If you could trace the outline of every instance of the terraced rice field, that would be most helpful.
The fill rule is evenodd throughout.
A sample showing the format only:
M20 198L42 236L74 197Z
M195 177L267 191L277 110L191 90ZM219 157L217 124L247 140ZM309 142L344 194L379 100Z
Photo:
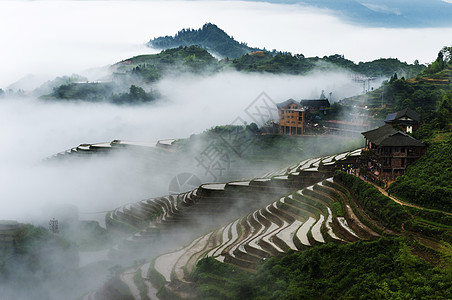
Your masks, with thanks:
M300 251L308 247L330 241L342 243L368 238L376 234L358 221L351 210L346 209L347 204L346 199L340 190L336 190L330 178L342 165L356 163L361 151L359 150L324 157L308 159L286 169L269 173L260 178L244 181L225 183L204 184L189 192L148 199L125 205L107 213L105 222L107 229L126 234L124 244L118 247L148 245L157 239L180 230L198 234L197 238L175 251L157 257L154 264L147 264L144 269L152 268L152 274L159 274L166 282L164 289L181 297L189 290L190 282L189 276L198 261L205 257L212 257L221 262L235 265L243 269L254 270L260 261L289 251ZM342 207L343 214L339 215L338 207ZM141 271L143 276L149 272ZM210 226L202 226L206 222Z
M173 151L173 145L172 145L175 140L171 139L172 140L163 140L156 142L136 142L130 141L114 140L111 142L106 142L91 144L80 144L80 145L64 151L55 154L45 159L45 161L50 161L58 159L73 157L77 157L96 154L107 153L111 152L125 149L134 150L154 150L156 149L168 151Z
M374 234L369 228L367 234L360 234L363 230L350 214L337 215L335 202L345 205L339 191L334 191L334 187L320 183L302 190L298 190L260 209L254 211L216 230L207 233L201 236L185 248L172 254L166 254L158 258L156 262L156 269L168 280L165 288L177 294L178 290L173 281L189 283L189 279L185 277L192 271L196 262L205 257L212 257L221 262L232 264L244 269L250 270L255 269L260 261L291 250L301 251L307 247L331 241L342 243L350 242L360 239L366 239ZM161 259L165 259L167 263L165 271L157 266ZM327 188L337 193L335 197L326 193ZM177 256L179 259L166 260L170 256ZM170 277L170 269L174 272L175 279ZM192 258L189 265L187 257Z

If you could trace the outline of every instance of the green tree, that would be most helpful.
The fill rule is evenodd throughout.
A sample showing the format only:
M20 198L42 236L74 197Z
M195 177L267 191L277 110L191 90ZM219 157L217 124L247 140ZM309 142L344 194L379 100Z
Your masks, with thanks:
M147 95L143 88L139 87L140 86L131 85L130 89L129 90L131 98L136 100L139 101L143 101L147 100Z

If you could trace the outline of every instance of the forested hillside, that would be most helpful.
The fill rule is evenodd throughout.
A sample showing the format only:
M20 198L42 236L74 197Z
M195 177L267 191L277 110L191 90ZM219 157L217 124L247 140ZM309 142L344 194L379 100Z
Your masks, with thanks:
M340 67L359 74L374 77L388 77L396 73L407 78L414 77L422 71L426 67L416 62L413 64L402 62L395 58L379 59L369 62L362 62L356 63L347 59L342 55L337 54L321 57L306 57L302 54L293 54L274 50L270 52L264 49L260 49L248 47L246 43L240 43L236 41L217 26L208 22L201 28L197 30L191 29L184 29L178 32L174 37L168 36L155 38L148 43L149 46L159 49L165 49L197 45L211 52L234 60L232 63L235 69L242 71L252 71L276 73L299 74L304 74L315 68L326 70Z
M451 121L450 113L452 110L452 68L450 57L452 50L450 47L444 47L439 53L437 60L436 60L421 72L411 79L406 78L395 73L377 89L368 93L347 98L342 100L343 104L351 106L367 106L377 118L384 119L386 114L404 109L404 108L409 107L419 113L423 122L423 127L414 135L418 138L422 139L427 137L432 134L432 129L444 129Z
M147 82L153 82L159 79L167 72L177 73L178 72L204 72L218 69L219 65L216 59L204 49L197 46L178 46L180 47L164 50L157 54L142 55L126 59L112 66L113 70L118 73L122 73L128 75L132 75Z
M416 248L416 244L401 238L393 238L387 237L372 242L364 241L348 244L328 244L316 247L300 252L291 252L284 256L272 258L262 264L258 271L254 274L243 271L236 267L223 264L211 258L200 261L193 275L194 280L199 284L200 296L204 299L404 299L408 298L425 299L445 299L452 296L452 287L446 282L451 282L452 274L434 267L418 257L411 255L412 248Z
M219 72L232 69L242 72L254 72L280 74L304 75L314 70L321 71L345 71L357 77L379 77L388 78L396 73L407 79L415 76L426 68L418 63L410 64L392 58L356 63L338 54L321 57L306 57L302 54L293 54L289 52L268 51L249 47L245 44L237 42L214 24L207 23L201 29L195 30L189 29L180 31L173 37L166 36L153 39L149 42L150 46L164 50L157 54L147 54L128 58L114 64L110 68L111 75L101 82L68 81L58 86L53 86L53 92L42 97L46 99L61 99L99 101L109 101L115 103L140 103L152 101L160 96L159 92L152 87L154 83L169 74L190 73L210 75L214 72ZM430 90L426 93L415 96L422 101L427 98L431 101L436 101L439 95L430 96ZM402 82L397 82L393 83L403 96L403 91L408 90ZM383 92L389 95L398 95L389 88ZM49 90L49 86L34 91L40 95L39 91ZM216 59L212 54L227 57L224 59ZM144 90L140 93L134 93L129 91L137 91L136 88ZM133 100L134 95L139 95L137 99Z
M393 193L407 201L423 206L446 211L452 214L452 187L451 183L452 173L452 168L450 156L452 152L452 135L450 131L444 137L438 136L438 141L434 140L429 146L427 153L407 170L406 174L397 178L397 179L391 186Z
M215 25L207 22L202 28L196 30L192 29L183 29L174 36L169 36L154 38L148 42L148 46L158 49L165 49L197 45L223 57L237 58L251 52L260 50L260 49L248 47L246 43L239 43L222 30Z
M260 71L274 73L304 74L314 69L325 70L333 70L339 68L358 74L373 77L389 77L395 73L402 74L408 78L414 77L426 67L418 64L408 64L392 58L384 59L383 58L368 62L360 62L357 64L352 61L347 59L342 55L337 54L321 57L306 57L302 54L298 54L292 55L291 53L283 52L273 53L260 51L243 56L237 59L233 60L233 65L237 70L250 71Z
M130 58L117 63L111 67L113 80L108 82L70 82L54 87L53 92L41 98L46 99L80 100L91 101L108 101L117 104L133 104L149 102L159 98L159 93L151 88L148 84L156 82L166 74L170 74L188 72L195 73L216 71L219 67L218 61L204 49L194 46L190 47L181 47L165 50L158 54L142 55Z

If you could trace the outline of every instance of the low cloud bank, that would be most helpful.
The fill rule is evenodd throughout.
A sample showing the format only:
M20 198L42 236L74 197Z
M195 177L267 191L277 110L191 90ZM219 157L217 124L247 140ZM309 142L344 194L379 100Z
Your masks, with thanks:
M263 91L276 103L289 99L317 98L323 89L327 95L331 91L335 100L359 93L363 87L354 83L348 73L339 72L315 73L305 76L247 74L235 72L224 72L209 76L188 74L165 78L157 83L157 87L163 98L151 104L134 106L120 106L104 103L45 101L29 98L5 98L0 101L0 121L2 146L0 150L0 163L2 167L0 174L0 199L2 207L0 219L16 219L24 221L42 216L51 217L43 213L43 208L51 204L73 204L82 212L106 210L148 197L166 194L171 176L175 175L181 165L186 167L195 162L179 163L168 166L168 170L149 159L142 163L120 153L102 158L77 159L55 164L42 164L42 159L58 152L86 143L109 142L115 139L154 142L160 139L189 137L192 133L199 133L214 126L231 124L238 117L249 123L254 121L245 111Z

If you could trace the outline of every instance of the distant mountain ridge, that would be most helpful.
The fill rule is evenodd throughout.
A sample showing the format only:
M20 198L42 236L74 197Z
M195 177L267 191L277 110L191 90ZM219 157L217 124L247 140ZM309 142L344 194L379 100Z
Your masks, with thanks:
M452 2L449 0L414 0L410 1L402 0L369 0L365 1L351 0L246 0L244 1L265 2L277 4L296 4L328 10L348 23L357 24L361 26L372 27L399 28L451 27L452 23L451 12L452 14Z
M246 43L240 43L227 34L227 33L214 24L210 23L206 23L202 28L196 30L191 28L181 30L174 36L157 37L151 40L147 43L147 46L158 49L165 49L197 45L215 54L217 54L223 57L233 58L237 58L249 53L262 50L262 49L249 47Z

